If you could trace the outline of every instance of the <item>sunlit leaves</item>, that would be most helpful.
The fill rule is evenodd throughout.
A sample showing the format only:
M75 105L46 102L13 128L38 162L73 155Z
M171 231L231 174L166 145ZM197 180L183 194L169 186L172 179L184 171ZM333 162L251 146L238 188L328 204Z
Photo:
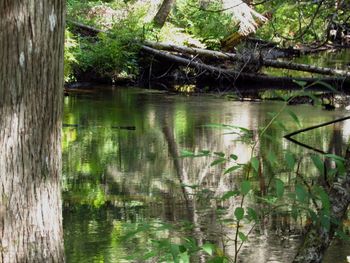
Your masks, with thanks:
M213 244L209 243L206 243L201 247L203 251L210 255L213 255L215 250L215 246Z

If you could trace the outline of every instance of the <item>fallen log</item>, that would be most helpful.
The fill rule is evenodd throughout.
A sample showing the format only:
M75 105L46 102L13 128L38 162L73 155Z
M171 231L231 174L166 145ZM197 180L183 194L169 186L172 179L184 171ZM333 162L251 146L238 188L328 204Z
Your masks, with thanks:
M279 68L302 71L326 75L331 75L340 76L348 78L350 77L350 72L348 71L332 69L332 68L317 67L312 65L300 64L295 63L291 62L277 61L278 60L265 59L260 56L254 56L246 57L236 54L218 51L214 51L205 49L196 48L181 46L170 44L160 43L145 41L145 45L157 49L172 51L191 54L196 55L200 55L213 58L227 60L236 61L244 63L259 65L268 67ZM102 33L106 33L107 31L102 30L76 22L77 21L68 20L68 22L77 27L95 34Z
M108 32L94 27L83 24L73 20L67 19L67 23L70 24L75 27L78 28L83 31L84 35L91 35L95 36L100 33L104 33Z
M306 87L313 89L323 88L323 90L327 90L325 83L332 86L337 89L342 91L346 91L350 90L350 78L333 77L315 78L303 78L281 77L274 77L266 75L240 72L230 69L226 69L210 65L178 56L143 45L141 49L146 52L157 58L169 61L177 64L196 69L211 75L212 78L217 79L221 78L233 81L237 84L243 84L245 86L258 84L260 86L266 84L283 89L283 88L300 89L301 87L300 83L303 83L305 88Z
M350 78L350 72L348 71L332 69L332 68L317 67L312 65L300 64L289 62L267 59L265 59L260 56L256 56L244 57L245 56L225 52L196 48L181 46L171 44L161 43L146 41L144 45L157 49L169 51L189 54L196 55L218 59L228 60L251 64L257 64L262 66L287 69L307 72L320 74L327 75L332 75Z

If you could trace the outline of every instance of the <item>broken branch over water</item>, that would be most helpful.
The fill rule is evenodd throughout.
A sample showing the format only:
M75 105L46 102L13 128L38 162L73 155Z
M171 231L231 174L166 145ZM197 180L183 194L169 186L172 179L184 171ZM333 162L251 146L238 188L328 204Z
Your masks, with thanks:
M296 81L301 81L313 88L318 88L320 87L324 89L325 86L319 85L320 81L342 89L344 90L350 88L350 78L329 77L319 78L301 78L281 77L277 77L253 73L241 72L231 69L226 69L210 65L191 59L186 58L163 51L155 49L145 45L140 48L146 52L159 59L167 60L190 68L194 68L209 73L212 77L217 79L222 78L239 82L242 84L258 84L263 88L263 84L275 86L279 88L300 88ZM228 53L213 51L218 56L226 56ZM202 54L208 54L208 50L204 50ZM200 49L192 49L197 51Z
M346 77L350 77L350 72L346 71L329 68L319 67L313 65L301 64L290 62L281 61L269 59L266 59L260 56L254 56L254 55L247 57L241 55L230 53L205 49L189 47L163 43L159 43L147 41L146 40L145 45L153 48L158 50L162 50L174 52L190 54L195 55L199 55L215 59L220 59L225 60L236 61L251 64L257 64L262 66L295 70L321 74L328 75L332 75Z

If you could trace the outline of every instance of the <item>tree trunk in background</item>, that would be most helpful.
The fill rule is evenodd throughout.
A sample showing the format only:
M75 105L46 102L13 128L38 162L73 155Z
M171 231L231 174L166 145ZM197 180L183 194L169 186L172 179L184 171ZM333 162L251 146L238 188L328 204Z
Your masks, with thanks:
M163 0L163 1L157 13L154 18L154 24L160 28L164 25L173 5L174 5L176 0Z
M65 26L64 17L65 1L51 0L24 0L20 1L4 0L0 2L0 122L0 259L1 263L34 262L64 262L60 185L61 163L61 124L63 89L63 65L64 31Z

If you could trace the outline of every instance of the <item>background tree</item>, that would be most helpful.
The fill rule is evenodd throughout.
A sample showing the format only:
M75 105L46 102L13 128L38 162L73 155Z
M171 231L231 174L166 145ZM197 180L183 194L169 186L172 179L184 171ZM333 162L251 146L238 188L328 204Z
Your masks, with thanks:
M0 56L2 64L0 71L0 196L0 261L4 263L29 262L64 262L62 231L61 200L60 189L61 157L61 126L63 78L64 16L65 1L48 0L44 1L38 0L26 1L0 1Z
M166 20L170 13L170 12L176 1L177 0L163 0L159 9L154 18L154 23L156 26L161 28L165 24Z

